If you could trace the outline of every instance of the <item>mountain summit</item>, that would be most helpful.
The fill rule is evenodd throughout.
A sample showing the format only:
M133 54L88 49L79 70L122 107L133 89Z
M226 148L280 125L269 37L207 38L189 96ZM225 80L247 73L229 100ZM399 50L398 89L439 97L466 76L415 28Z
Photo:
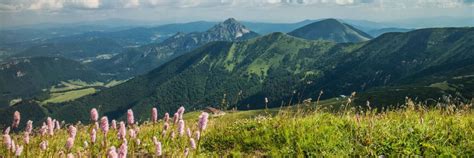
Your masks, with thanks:
M241 40L250 38L258 36L258 34L252 31L242 24L237 21L237 20L233 18L229 18L223 22L216 25L209 29L206 33L218 39L224 40L226 41Z
M372 39L371 36L355 28L350 25L343 23L335 19L327 19L312 23L297 29L287 34L297 37L312 40L326 40L335 42L340 43L353 42L357 42L366 41Z
M246 27L233 18L229 18L223 22L217 24L204 32L183 33L179 32L160 43L151 44L132 49L124 53L120 54L105 62L95 64L95 67L104 72L115 74L121 74L120 78L128 78L136 75L143 74L178 56L182 55L196 48L204 45L210 42L219 41L240 41L260 36Z

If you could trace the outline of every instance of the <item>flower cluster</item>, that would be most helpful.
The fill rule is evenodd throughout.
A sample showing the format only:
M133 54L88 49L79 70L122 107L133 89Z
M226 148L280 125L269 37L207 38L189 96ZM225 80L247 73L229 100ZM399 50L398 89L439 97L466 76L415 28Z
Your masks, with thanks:
M110 158L119 158L147 156L177 156L175 155L187 156L191 154L195 154L199 147L201 135L207 126L209 114L204 112L199 116L198 122L187 124L184 118L185 108L182 106L175 112L171 123L170 114L166 112L161 120L158 119L158 108L152 108L150 120L151 124L145 124L147 129L151 129L161 128L161 132L155 132L151 135L148 133L141 137L140 131L142 126L135 120L134 114L132 109L127 110L126 116L126 120L117 122L114 118L110 123L108 116L99 116L99 111L95 108L90 109L90 124L85 126L80 123L74 124L65 124L49 117L48 116L38 129L38 133L34 135L33 121L28 120L21 136L17 133L10 135L11 129L18 129L20 122L20 112L16 111L13 115L13 121L12 125L3 131L3 146L8 150L7 155L16 156L28 156L28 151L40 152L32 154L40 154L33 156L46 157L81 157L85 156L98 157L106 156ZM63 146L57 146L59 138L65 134L66 138L61 138ZM151 141L154 150L144 151L149 145ZM66 126L65 132L60 132L62 126ZM147 141L144 145L142 141ZM79 144L75 142L84 142ZM83 139L85 135L87 139ZM34 141L29 140L33 138Z

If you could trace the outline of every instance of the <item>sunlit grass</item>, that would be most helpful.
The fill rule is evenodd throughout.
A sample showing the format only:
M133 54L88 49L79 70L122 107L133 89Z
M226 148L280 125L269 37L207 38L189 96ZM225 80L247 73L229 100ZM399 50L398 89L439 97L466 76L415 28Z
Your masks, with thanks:
M93 88L84 88L86 89L75 90L64 92L55 93L51 93L51 97L48 99L42 102L42 104L53 103L59 103L74 100L81 97L91 94L95 93L97 89Z
M474 155L474 114L472 110L472 104L442 104L432 107L414 103L410 100L401 108L397 109L385 110L367 108L356 108L341 100L332 99L319 102L318 106L313 103L302 104L295 106L269 109L242 111L226 111L226 115L215 117L211 115L208 127L202 134L196 150L189 150L189 156L198 157L221 156L256 157L265 156L320 156L329 157L352 156L380 156L397 157L402 155L409 156L464 156L469 157ZM151 139L155 136L162 143L164 156L183 157L186 148L190 148L189 138L186 134L178 137L176 124L170 123L170 128L163 136L163 120L156 123L144 122L137 126L128 128L139 130L137 139L132 139L128 136L128 156L153 156L155 152L155 147ZM70 152L77 155L88 156L92 155L105 156L105 150L112 146L119 147L124 141L117 139L117 130L112 130L104 137L98 129L97 144L91 144L89 133L93 126L77 124L78 132L74 146ZM30 154L40 157L50 156L59 157L60 153L68 153L64 148L68 135L64 127L53 136L40 136L37 132L33 135L32 140L27 150ZM197 130L197 123L200 112L188 112L184 117L186 124L192 131L192 138ZM47 140L49 144L48 150L41 151L38 144L43 140ZM11 134L17 142L22 142L22 133ZM3 145L0 154L8 155ZM172 132L176 134L175 138L170 137ZM107 142L107 148L103 143L105 138ZM334 107L340 109L334 112ZM83 145L87 142L88 146Z

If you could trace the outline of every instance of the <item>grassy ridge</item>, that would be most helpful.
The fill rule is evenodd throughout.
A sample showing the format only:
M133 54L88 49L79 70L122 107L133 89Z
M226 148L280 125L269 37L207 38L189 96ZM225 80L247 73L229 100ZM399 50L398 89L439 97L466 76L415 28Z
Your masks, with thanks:
M219 123L214 126L216 130L212 130L204 140L203 145L209 152L242 155L288 155L313 156L368 155L376 156L383 155L387 156L404 155L474 155L474 113L445 114L442 110L428 110L423 112L410 110L397 110L380 114L366 113L358 116L352 113L342 114L336 114L325 112L317 112L304 116L298 116L283 114L276 117L261 117L251 120L244 120L233 122L230 126L226 123Z
M377 156L423 155L428 156L438 155L451 156L474 156L474 113L472 109L472 104L440 104L436 107L428 108L420 104L416 104L409 100L402 108L383 111L367 107L366 110L354 108L344 108L351 106L347 103L339 102L338 110L328 109L336 102L332 101L323 101L318 107L308 104L278 109L239 111L228 111L226 115L217 117L211 117L207 129L202 133L197 150L190 149L189 155L195 157L205 157L223 155L242 157L255 156L280 156L284 155L293 156L356 156L360 155ZM166 134L162 136L163 123L162 119L156 124L145 122L140 125L137 139L128 138L128 156L151 156L155 154L155 147L152 141L154 135L163 144L163 152L165 156L183 156L185 149L190 148L189 137L185 135L178 136L177 125L172 124ZM57 131L53 137L47 136L42 137L36 133L32 138L28 152L44 156L58 157L60 152L65 152L64 147L68 133L63 129ZM89 130L93 127L79 124L75 143L71 153L86 155L90 155L91 151L96 155L104 155L105 148L101 145L105 138L98 129L97 144L90 144ZM193 131L197 130L197 118L200 112L185 113L184 119L187 127ZM108 147L114 146L119 147L123 142L117 139L116 130L112 129L106 137ZM49 144L48 150L42 152L37 145L43 140L48 140ZM21 142L22 133L11 135ZM5 147L1 146L0 155L7 155ZM176 133L176 137L171 137L172 132ZM89 142L86 148L84 142ZM140 139L140 145L136 141Z

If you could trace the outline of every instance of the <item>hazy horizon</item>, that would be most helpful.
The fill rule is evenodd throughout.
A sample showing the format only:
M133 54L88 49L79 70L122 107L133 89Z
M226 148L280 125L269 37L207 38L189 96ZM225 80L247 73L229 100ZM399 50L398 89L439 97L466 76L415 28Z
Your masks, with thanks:
M221 21L228 18L233 17L241 21L279 23L292 23L302 21L306 19L319 19L330 18L364 20L384 23L426 18L436 18L440 17L460 19L474 19L474 0L424 0L412 1L404 0L400 1L374 0L253 0L135 0L121 0L117 1L107 0L7 0L0 3L0 17L2 27L6 27L47 23L68 23L98 21L113 19L131 20L156 24L179 23L198 21ZM474 23L474 21L465 23Z

